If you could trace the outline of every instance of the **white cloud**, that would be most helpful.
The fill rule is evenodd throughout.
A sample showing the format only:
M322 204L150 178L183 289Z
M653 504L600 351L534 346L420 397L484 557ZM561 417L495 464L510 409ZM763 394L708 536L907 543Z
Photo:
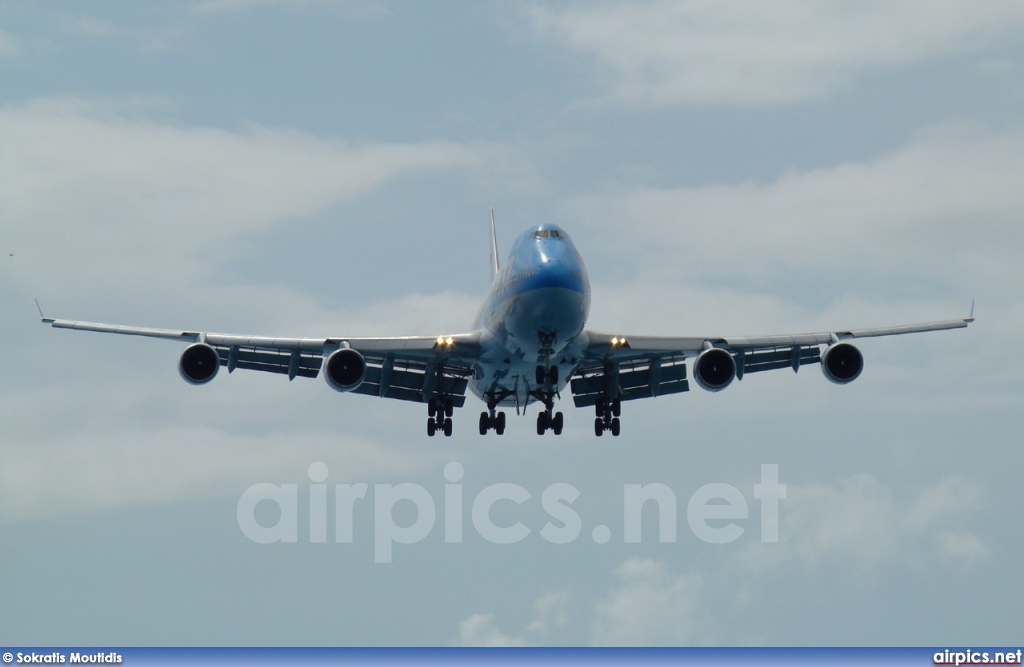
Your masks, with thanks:
M524 646L523 640L517 637L511 637L503 633L496 627L494 614L473 614L460 623L458 645L463 646L491 647Z
M970 567L989 557L987 545L969 529L969 521L982 507L983 495L981 487L975 481L950 476L908 498L902 496L870 474L850 476L839 487L823 485L791 486L786 499L780 506L780 538L776 545L749 544L736 557L752 576L779 569L795 568L803 571L838 568L848 571L871 571L880 569Z
M782 279L801 270L809 276L845 277L851 285L880 282L884 277L912 276L939 284L958 283L965 291L983 285L999 291L986 297L1013 298L1011 277L1023 274L1017 259L1024 250L1024 230L1019 223L1024 204L1024 191L1017 185L1024 180L1024 130L985 134L966 128L933 128L899 150L875 160L801 172L790 172L771 183L668 188L639 188L577 200L575 215L605 229L619 256L643 252L630 258L652 281L683 278L746 280L751 285ZM630 230L630 244L620 242L622 229Z
M950 1L919 0L897 3L877 1L853 3L793 0L765 3L754 0L722 2L658 0L653 2L613 3L575 3L565 7L535 6L530 14L535 31L543 38L590 56L599 64L601 82L612 100L633 104L662 106L684 103L749 104L789 102L823 95L848 82L856 73L876 67L905 65L943 56L975 50L1024 26L1024 7L1012 0L973 5Z
M5 246L18 251L4 266L3 295L30 304L35 293L55 315L99 319L98 303L128 317L118 303L132 302L130 321L142 325L216 328L216 322L232 321L231 331L288 335L435 333L465 329L477 304L461 293L415 294L338 312L281 285L236 285L212 278L211 258L256 234L360 197L404 175L478 166L481 148L447 142L359 145L285 129L257 127L236 131L152 121L152 104L89 103L76 99L51 99L0 108L0 143L4 176L0 181L0 206ZM231 376L199 389L183 386L173 369L179 350L156 341L105 340L37 327L24 332L29 310L5 310L4 326L25 343L9 362L10 377L22 378L5 390L0 431L0 523L138 503L164 502L229 493L243 482L281 481L295 461L321 460L347 475L403 474L442 457L443 448L409 451L393 443L406 425L422 436L420 409L397 432L380 426L401 407L331 392L324 384L295 381L284 404L270 382L281 378ZM153 364L162 375L156 380L139 372Z
M927 489L902 493L869 475L854 475L838 485L787 485L787 498L781 501L779 543L748 541L724 546L710 559L701 559L697 550L689 550L687 559L697 563L678 571L665 561L639 556L628 558L614 569L612 583L594 602L588 618L573 619L566 605L567 594L545 594L533 604L538 620L545 605L559 610L558 622L534 622L544 631L531 635L532 624L516 635L501 632L492 613L474 614L460 624L460 643L467 645L528 645L542 642L555 643L566 629L581 623L589 628L589 642L601 646L743 644L765 642L756 635L765 629L744 615L761 614L773 597L800 595L800 582L815 581L814 597L849 594L844 588L907 574L943 576L979 567L992 557L988 544L971 529L971 522L984 507L985 497L981 486L972 480L949 476Z
M565 591L544 594L534 602L534 617L519 634L512 636L504 633L497 627L494 613L472 614L460 623L457 645L464 646L481 646L486 647L543 645L557 643L558 633L563 632L568 623L568 606L571 600L571 595Z
M294 431L288 434L235 434L199 425L131 430L117 429L109 432L93 429L81 436L66 436L19 445L8 442L4 447L4 459L0 467L0 524L63 516L106 509L240 494L247 486L259 482L308 484L298 463L325 462L333 475L332 482L371 480L382 474L401 474L421 471L435 457L417 447L398 453L357 435Z
M595 645L654 645L709 644L715 642L708 612L707 599L710 594L701 576L695 573L674 574L669 571L666 565L647 558L632 558L620 565L613 573L618 582L597 605L592 630L592 640Z
M219 247L230 249L233 239L323 210L366 193L399 176L442 169L478 166L481 149L443 141L408 144L352 145L344 141L291 130L254 126L238 132L208 127L189 127L112 114L106 108L74 99L50 99L0 109L0 137L3 141L5 178L0 183L0 206L4 211L4 231L9 243L31 248L48 259L47 276L57 269L67 285L71 274L98 287L118 274L143 276L163 269L197 282L203 278L199 256ZM83 254L82 248L97 248L104 264L98 265L93 254ZM43 276L30 276L39 283Z

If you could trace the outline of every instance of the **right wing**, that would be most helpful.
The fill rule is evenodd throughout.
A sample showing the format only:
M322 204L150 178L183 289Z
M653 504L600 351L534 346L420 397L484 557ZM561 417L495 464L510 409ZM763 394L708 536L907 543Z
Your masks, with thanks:
M591 405L612 394L624 401L689 391L685 360L697 357L707 350L720 349L732 356L735 367L735 378L740 380L748 373L787 368L797 371L801 366L822 361L821 345L832 345L844 340L963 328L975 321L975 300L968 317L927 323L889 327L797 334L736 337L709 336L701 337L666 337L619 335L590 332L584 361L571 382L574 404L579 407Z

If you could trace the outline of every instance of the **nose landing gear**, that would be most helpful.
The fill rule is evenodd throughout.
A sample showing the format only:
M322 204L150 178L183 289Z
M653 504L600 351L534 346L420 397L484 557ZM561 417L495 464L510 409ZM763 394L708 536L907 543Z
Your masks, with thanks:
M535 370L535 380L537 386L544 386L549 380L552 385L557 385L559 376L558 367L554 365L547 367L543 365L538 365Z

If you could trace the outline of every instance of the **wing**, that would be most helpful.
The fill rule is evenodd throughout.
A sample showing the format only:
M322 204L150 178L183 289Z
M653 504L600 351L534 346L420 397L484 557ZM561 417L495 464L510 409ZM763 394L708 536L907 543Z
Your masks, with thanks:
M146 328L58 319L45 317L40 311L41 320L55 328L150 337L189 343L203 343L216 350L219 365L231 372L237 369L255 370L287 375L290 380L299 377L317 378L327 357L337 350L346 348L358 351L367 364L362 382L352 389L354 393L426 403L433 396L451 397L454 408L464 405L468 378L473 374L473 366L480 353L480 332L451 335L371 338L288 338L211 333L196 331Z
M964 328L975 320L975 301L967 318L891 327L798 334L734 337L662 337L619 335L590 332L584 361L572 380L570 387L577 407L593 405L603 398L612 397L629 400L689 391L685 360L698 356L707 350L717 349L729 354L733 358L734 371L721 386L703 386L713 391L723 388L734 378L741 379L745 374L783 368L799 369L801 365L822 362L821 344L830 346L845 340Z

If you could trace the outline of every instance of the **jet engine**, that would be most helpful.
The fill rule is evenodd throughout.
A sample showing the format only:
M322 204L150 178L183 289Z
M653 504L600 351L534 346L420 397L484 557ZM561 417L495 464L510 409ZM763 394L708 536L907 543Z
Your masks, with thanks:
M846 384L853 381L861 374L864 364L863 355L855 346L849 343L841 342L830 345L821 356L821 365L823 373L831 382L838 384Z
M697 383L702 389L713 392L717 392L729 386L735 377L737 372L735 360L731 354L725 350L717 348L710 348L700 353L693 365L693 376Z
M210 382L217 374L220 364L219 354L213 347L205 343L196 343L187 347L181 355L178 366L179 373L184 380L190 384L199 385Z
M343 348L335 351L328 356L324 363L323 372L327 384L333 389L340 392L346 392L354 390L363 382L366 372L366 362L362 354L352 348Z

